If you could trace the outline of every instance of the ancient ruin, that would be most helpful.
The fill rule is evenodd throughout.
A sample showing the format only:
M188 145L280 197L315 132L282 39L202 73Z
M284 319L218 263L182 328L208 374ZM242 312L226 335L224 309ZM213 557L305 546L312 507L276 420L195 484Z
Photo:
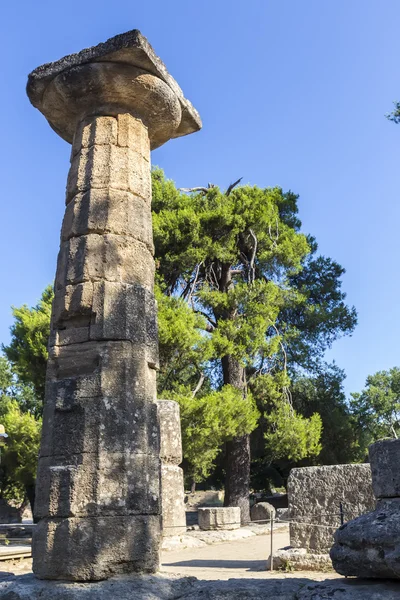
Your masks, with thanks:
M72 146L66 196L66 209L62 230L55 285L42 439L37 482L36 516L40 519L33 542L33 569L37 577L46 579L97 580L128 572L154 572L158 569L161 528L159 430L156 400L157 338L156 310L153 292L154 270L151 213L150 151L171 139L197 131L202 126L199 116L141 33L134 30L91 48L38 68L29 75L27 91L32 104L42 112L53 129Z
M335 542L330 553L333 565L336 571L342 575L369 578L400 578L400 439L389 439L379 441L369 447L369 456L371 467L373 488L377 503L375 510L350 521L339 528L335 535Z
M295 548L302 548L312 553L328 553L332 545L334 532L340 524L340 505L342 505L344 520L349 520L375 509L375 501L372 486L371 470L369 464L349 464L347 465L337 465L293 468L290 473L287 486L290 518L290 545Z
M163 400L158 400L157 404L160 424L160 442L161 476L162 520L163 536L172 536L186 533L186 515L184 497L184 475L180 465L183 459L180 414L179 404L175 401Z

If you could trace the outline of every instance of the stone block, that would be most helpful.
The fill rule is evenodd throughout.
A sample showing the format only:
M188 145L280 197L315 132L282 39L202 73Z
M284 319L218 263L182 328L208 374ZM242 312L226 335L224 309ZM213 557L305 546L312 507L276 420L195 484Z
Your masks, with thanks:
M376 509L368 514L362 515L340 527L335 534L335 543L331 549L330 554L334 569L339 573L346 576L355 576L365 578L377 578L400 579L400 498L389 498L378 501Z
M169 536L178 535L186 532L186 515L184 499L184 478L182 469L178 466L166 463L162 463L161 470L161 486L162 508L162 514L163 536Z
M149 367L146 347L125 342L93 342L52 348L48 363L44 420L49 425L43 428L41 451L42 456L77 454L81 452L96 452L102 449L111 452L121 452L128 447L131 452L150 454L159 453L159 432L157 408L154 402L156 391L155 370Z
M85 119L80 123L76 130L73 140L71 158L75 155L83 148L88 148L94 145L117 145L118 139L118 122L115 117L107 116L99 116L95 119L91 118Z
M149 156L143 157L140 151L133 147L128 148L111 145L95 145L86 148L82 148L72 159L67 181L66 203L68 204L76 195L94 188L111 188L128 192L147 200L151 197L151 178L149 164Z
M343 507L345 521L374 509L375 503L372 487L371 471L368 464L349 465L339 465L301 468L292 469L289 476L287 489L288 489L289 508L291 520L298 521L290 524L290 546L302 548L319 553L326 553L332 545L334 532L340 525L340 502Z
M92 517L59 519L42 519L36 526L33 538L33 571L39 579L59 579L79 581L92 581L104 579L114 575L135 572L155 572L159 569L160 537L160 517L155 515L125 516Z
M36 518L51 517L118 516L140 514L159 514L161 510L161 501L159 496L160 484L160 462L158 457L153 455L109 452L100 451L99 453L85 453L62 458L58 456L39 458L37 478L37 493L35 501L35 514Z
M153 293L139 285L132 285L108 282L86 282L81 284L71 285L59 290L53 304L53 313L49 346L59 346L83 342L90 340L128 340L132 342L145 345L148 353L148 360L156 369L158 365L158 345L157 308Z
M178 465L182 462L182 444L181 431L180 410L179 405L176 401L162 400L158 400L157 404L160 422L160 456L162 461Z
M150 142L147 128L143 125L142 121L134 118L129 114L124 113L117 116L118 124L118 146L134 148L147 160L149 160L150 152Z
M332 563L328 554L312 554L303 548L282 548L274 552L273 557L273 567L275 570L286 571L309 571L324 572L332 570ZM271 555L266 562L266 570L269 571L271 567Z
M62 240L66 241L73 237L77 237L91 233L104 234L108 233L132 237L146 245L152 254L154 251L152 233L152 223L150 203L129 192L108 188L106 189L92 189L84 193L77 194L66 207L61 236Z
M154 263L152 255L145 244L130 237L111 234L102 235L96 234L89 235L73 238L61 244L57 266L55 289L57 291L69 285L74 285L88 281L104 281L132 284L140 284L152 291L154 284Z
M199 508L198 513L199 527L203 530L228 530L239 529L241 520L240 517L240 507L220 507L212 508Z
M373 444L369 448L369 457L372 474L373 488L376 498L381 498L400 497L400 439L393 439L391 440L381 440Z
M251 521L259 521L270 522L271 516L275 517L275 509L272 505L267 502L259 502L252 506L250 511Z

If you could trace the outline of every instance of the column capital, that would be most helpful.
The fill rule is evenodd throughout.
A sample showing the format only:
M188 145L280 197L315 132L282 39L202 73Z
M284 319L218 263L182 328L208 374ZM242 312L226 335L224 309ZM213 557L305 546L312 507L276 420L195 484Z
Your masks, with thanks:
M78 124L85 117L95 115L104 115L115 116L121 113L127 112L142 120L148 129L152 149L156 148L172 138L183 136L199 130L202 124L199 115L192 105L184 96L178 84L169 73L144 36L136 29L119 35L99 45L65 57L55 62L43 65L34 70L28 77L27 92L31 103L42 112L51 126L62 138L71 144Z

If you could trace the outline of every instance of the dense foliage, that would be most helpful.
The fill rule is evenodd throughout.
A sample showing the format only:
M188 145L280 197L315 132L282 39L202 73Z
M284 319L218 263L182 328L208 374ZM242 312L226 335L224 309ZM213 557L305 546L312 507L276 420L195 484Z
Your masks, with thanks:
M12 372L10 364L4 358L0 356L0 422L4 427L8 436L6 445L1 452L0 485L2 497L22 503L26 496L32 500L34 493L34 487L41 428L41 420L38 414L38 402L34 394L32 387L26 384L20 384Z
M13 367L13 371L18 376L19 381L33 386L36 396L43 401L44 397L46 364L48 355L47 347L50 330L50 321L53 292L52 286L48 286L44 291L38 304L30 309L27 305L12 308L14 322L11 328L11 343L7 346L3 346L3 351Z

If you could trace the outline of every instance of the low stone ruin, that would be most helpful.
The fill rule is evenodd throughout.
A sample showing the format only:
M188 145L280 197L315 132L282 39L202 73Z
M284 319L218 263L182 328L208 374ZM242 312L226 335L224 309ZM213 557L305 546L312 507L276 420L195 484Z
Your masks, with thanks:
M184 478L183 471L179 466L182 461L182 447L179 403L165 400L158 400L157 404L160 423L160 442L161 476L162 520L163 536L173 536L186 532L186 516L184 498Z
M400 578L400 439L394 440L382 440L370 446L369 453L372 475L373 489L377 502L376 509L349 522L340 527L335 535L335 542L330 553L333 565L336 571L342 575L369 578Z
M372 488L371 470L369 464L351 464L347 465L322 466L291 469L288 481L289 515L291 521L290 526L290 545L295 548L303 548L312 553L328 553L333 543L333 536L340 523L340 504L342 504L345 522L346 521L375 509L375 500Z
M206 507L198 509L198 519L200 530L228 530L239 529L241 525L241 516L239 507Z

